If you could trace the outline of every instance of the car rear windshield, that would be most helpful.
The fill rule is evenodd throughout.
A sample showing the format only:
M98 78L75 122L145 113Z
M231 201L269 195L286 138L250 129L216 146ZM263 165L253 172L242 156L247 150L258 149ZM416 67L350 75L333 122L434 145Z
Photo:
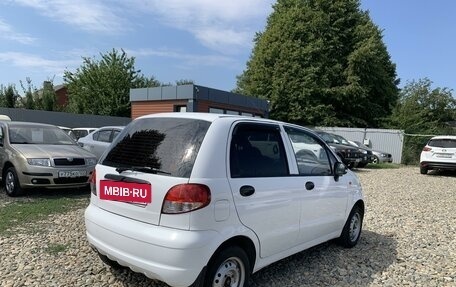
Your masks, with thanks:
M144 118L133 122L119 134L111 146L112 148L101 161L103 165L115 167L126 168L132 167L137 168L145 167L159 172L156 173L179 177L190 177L194 163L202 142L210 125L210 122L192 119L168 118Z
M456 140L454 139L431 139L428 144L429 146L447 148L456 148Z

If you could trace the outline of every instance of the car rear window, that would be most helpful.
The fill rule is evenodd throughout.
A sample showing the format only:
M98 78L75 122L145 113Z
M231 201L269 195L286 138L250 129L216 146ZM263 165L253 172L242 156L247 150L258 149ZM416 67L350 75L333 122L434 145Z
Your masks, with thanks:
M428 145L433 147L450 148L456 148L456 140L454 139L431 139L428 144Z
M164 118L145 118L134 121L120 133L113 143L110 150L101 161L103 165L118 167L147 167L163 171L159 174L166 174L177 177L190 177L194 163L202 142L210 125L210 122L192 119Z

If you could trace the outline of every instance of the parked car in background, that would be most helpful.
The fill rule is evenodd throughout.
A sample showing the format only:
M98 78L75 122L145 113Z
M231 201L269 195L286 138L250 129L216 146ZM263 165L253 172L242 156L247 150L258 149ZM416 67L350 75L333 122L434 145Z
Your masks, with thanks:
M75 135L72 131L71 128L60 126L57 127L59 128L69 135L73 140L77 141L77 139Z
M332 134L318 130L314 131L331 147L342 160L347 167L352 168L357 167L359 163L364 159L364 155L359 149L350 145L345 145L340 143Z
M358 141L348 141L351 143L355 146L359 147L359 148L371 150L373 155L373 159L372 159L371 163L375 164L384 163L391 163L393 162L393 158L391 154L386 152L375 150L371 149L360 142Z
M76 137L77 141L80 138L87 136L90 133L96 130L96 128L73 128L71 130Z
M423 149L420 156L420 174L426 174L430 170L456 170L456 136L436 136L431 138Z
M374 161L374 156L372 150L369 148L364 146L360 146L354 145L348 140L341 136L336 134L330 134L334 136L339 143L350 146L358 147L361 152L363 153L363 157L361 161L358 163L357 167L361 168L365 167L368 163L370 163Z
M9 196L20 196L26 188L58 188L83 187L88 185L88 179L92 172L96 163L96 159L94 155L84 150L62 130L55 126L43 124L23 122L0 122L0 172L2 179L4 189Z
M81 147L95 155L99 159L104 152L111 143L122 130L125 127L121 126L108 126L97 129L86 136L78 139L78 142Z
M311 130L298 126L266 119L203 113L168 113L145 116L136 119L125 128L100 159L91 182L93 188L90 203L85 212L86 234L89 242L106 264L115 267L122 265L173 286L247 286L251 274L270 264L307 248L335 238L345 247L355 247L360 237L364 213L362 188L356 175L344 165L329 146Z

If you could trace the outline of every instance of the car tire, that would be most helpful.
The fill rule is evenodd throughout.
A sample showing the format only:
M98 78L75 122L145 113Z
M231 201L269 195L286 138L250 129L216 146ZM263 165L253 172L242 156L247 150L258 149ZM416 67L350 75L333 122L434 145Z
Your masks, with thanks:
M364 214L359 206L354 206L344 226L343 230L339 239L339 244L344 247L349 248L353 248L357 243L361 235L363 219Z
M231 286L247 287L250 279L251 272L250 263L245 251L241 248L237 246L231 246L221 251L209 263L204 282L196 282L191 286L206 287Z
M114 261L110 259L106 256L98 252L97 252L99 257L101 260L102 261L111 268L115 270L119 270L124 268L124 267L115 261Z
M379 164L380 162L379 158L376 156L374 156L374 158L372 162L372 164Z
M3 186L5 191L8 196L12 197L16 197L22 195L23 195L24 191L23 190L20 186L17 174L15 168L11 166L6 171L3 176Z
M368 164L366 163L359 163L357 167L359 168L363 168Z
M428 169L424 167L420 167L420 173L425 175L426 173L427 175Z

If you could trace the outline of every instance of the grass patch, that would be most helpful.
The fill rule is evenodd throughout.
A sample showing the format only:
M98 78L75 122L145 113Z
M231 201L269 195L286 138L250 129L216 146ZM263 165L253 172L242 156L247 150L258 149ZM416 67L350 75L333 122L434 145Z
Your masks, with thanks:
M400 164L390 163L380 163L378 164L369 164L364 168L369 169L397 169L401 167L401 165Z
M62 244L49 244L44 250L50 254L55 255L68 249L68 245Z
M7 230L14 227L18 227L41 220L52 214L58 214L85 207L89 201L88 196L82 197L60 197L38 198L32 201L18 201L12 202L0 208L0 235L5 234ZM32 224L30 228L34 228Z

